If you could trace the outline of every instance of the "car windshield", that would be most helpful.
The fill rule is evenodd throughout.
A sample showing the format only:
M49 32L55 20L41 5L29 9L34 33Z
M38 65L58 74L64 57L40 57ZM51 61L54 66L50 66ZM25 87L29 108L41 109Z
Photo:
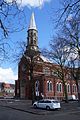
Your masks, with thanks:
M39 100L38 103L43 103L45 101L43 100Z

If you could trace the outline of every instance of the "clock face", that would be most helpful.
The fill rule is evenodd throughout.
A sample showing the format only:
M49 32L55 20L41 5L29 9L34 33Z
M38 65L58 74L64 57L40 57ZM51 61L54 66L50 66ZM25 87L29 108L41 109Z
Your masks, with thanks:
M22 71L25 71L26 69L26 65L24 63L22 66Z

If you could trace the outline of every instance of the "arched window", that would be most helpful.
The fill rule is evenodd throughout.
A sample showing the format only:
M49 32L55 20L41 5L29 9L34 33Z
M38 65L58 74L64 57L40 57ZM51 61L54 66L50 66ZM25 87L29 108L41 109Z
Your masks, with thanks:
M39 83L38 79L35 83L35 90L36 96L39 96Z
M62 83L59 83L59 92L62 92Z
M74 92L74 83L72 86L72 92Z
M33 32L31 30L30 36L31 34L31 38L33 36Z
M70 92L70 84L67 84L67 92Z
M62 83L58 83L57 82L56 87L57 92L62 92Z
M50 86L48 81L47 83L47 87L48 91L50 90Z
M52 91L53 88L52 81L47 81L47 89L48 91Z
M78 88L80 92L80 83L78 83Z
M59 83L57 83L56 86L56 90L59 91Z
M74 93L77 92L77 88L76 84L73 84L72 89L72 90Z
M74 92L77 92L77 87L75 83L74 88Z
M34 45L36 45L36 40L34 40Z

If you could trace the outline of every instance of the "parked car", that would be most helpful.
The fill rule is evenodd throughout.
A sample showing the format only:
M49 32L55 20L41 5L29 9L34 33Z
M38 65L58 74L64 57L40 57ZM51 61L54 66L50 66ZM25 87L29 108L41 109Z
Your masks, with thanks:
M68 98L69 101L75 101L79 99L74 95L69 95Z
M35 107L33 108L41 108L49 110L52 109L60 109L61 107L60 102L58 100L52 99L44 99L34 102L33 106Z
M78 97L77 97L74 95L68 95L67 98L68 96L68 101L78 101ZM65 98L61 101L66 101Z

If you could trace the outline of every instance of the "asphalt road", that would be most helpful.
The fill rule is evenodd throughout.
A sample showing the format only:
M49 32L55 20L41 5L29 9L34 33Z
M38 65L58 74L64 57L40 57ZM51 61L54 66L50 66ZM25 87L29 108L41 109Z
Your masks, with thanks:
M17 110L16 110L9 108L4 107L0 107L0 120L80 120L80 112L78 112L76 111L71 113L71 112L66 113L62 112L64 113L58 113L60 114L56 113L58 114L54 113L56 111L53 111L53 114L42 115L38 115L25 112Z
M40 110L36 109L37 112L40 113L48 113L46 114L38 114L30 113L25 110L25 111L17 109L10 108L7 106L10 106L10 104L14 107L15 103L10 103L11 102L7 103L9 102L5 103L8 105L6 106L4 106L4 101L3 103L3 107L1 102L0 107L0 120L80 120L80 108L77 107L79 106L76 107L77 104L76 103L66 104L62 104L62 109L58 111L52 111ZM20 102L18 103L17 101L16 106L19 106L19 108L21 104ZM24 104L26 103L22 103L22 107ZM30 109L33 110L34 112L34 109ZM26 109L28 109L27 107Z

